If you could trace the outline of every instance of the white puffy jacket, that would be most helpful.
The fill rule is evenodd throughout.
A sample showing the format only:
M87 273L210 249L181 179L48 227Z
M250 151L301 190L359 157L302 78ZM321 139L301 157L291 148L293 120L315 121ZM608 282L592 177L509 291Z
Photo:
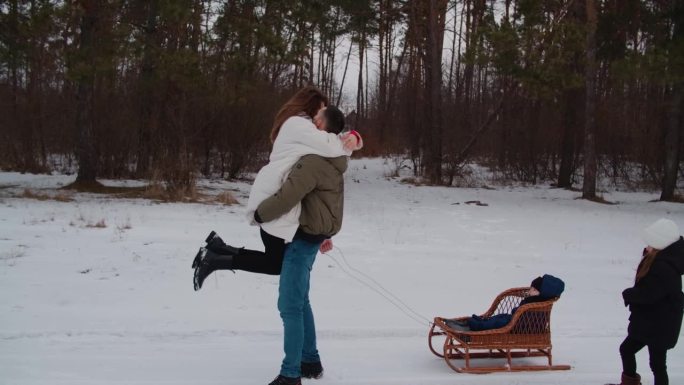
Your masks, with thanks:
M350 156L351 152L344 149L342 141L338 135L318 130L309 117L295 116L287 119L283 124L273 144L273 148L269 158L269 163L258 172L251 189L246 214L251 224L255 225L254 214L260 203L278 191L286 179L295 163L304 155L313 154L328 157ZM299 226L299 218L301 211L301 204L297 204L290 212L275 220L261 224L262 229L269 234L291 242Z

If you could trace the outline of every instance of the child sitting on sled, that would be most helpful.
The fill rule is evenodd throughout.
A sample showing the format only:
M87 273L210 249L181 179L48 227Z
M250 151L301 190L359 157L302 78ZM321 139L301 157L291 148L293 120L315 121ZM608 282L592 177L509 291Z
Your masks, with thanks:
M533 280L527 297L522 300L518 307L514 308L510 314L499 314L488 317L483 317L474 315L466 321L446 320L445 323L450 327L459 330L479 331L497 329L506 326L512 319L513 315L519 307L526 304L546 301L561 295L564 290L564 282L560 279L551 275L546 274Z

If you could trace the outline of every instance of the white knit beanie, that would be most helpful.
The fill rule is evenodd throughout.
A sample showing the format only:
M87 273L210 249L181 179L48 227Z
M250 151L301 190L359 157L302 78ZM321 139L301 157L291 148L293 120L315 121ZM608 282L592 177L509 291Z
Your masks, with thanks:
M680 239L680 232L676 223L669 219L661 218L643 230L642 237L646 244L658 250L663 250Z

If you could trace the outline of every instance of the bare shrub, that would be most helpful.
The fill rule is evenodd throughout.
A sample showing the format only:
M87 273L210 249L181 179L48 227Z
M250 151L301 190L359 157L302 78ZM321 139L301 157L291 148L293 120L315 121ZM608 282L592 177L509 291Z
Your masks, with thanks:
M228 191L225 191L220 193L215 197L214 201L221 204L226 205L234 205L239 203L232 193Z
M30 189L26 188L18 196L23 198L40 200L41 201L49 200L50 198L49 196L43 193L39 193L35 192Z
M117 225L117 228L118 230L123 232L123 231L132 229L132 227L130 223L128 222L125 223L120 225Z
M0 253L0 260L9 261L23 257L25 254L24 250L20 249L11 249L11 250Z
M73 198L65 193L64 192L60 192L58 193L51 198L55 200L55 201L64 202L69 202L73 201Z
M389 168L385 171L384 176L386 178L396 178L400 177L401 171L403 169L409 169L410 167L406 164L407 160L402 156L396 156L396 155L389 158L386 158L385 161Z
M425 186L430 185L423 178L417 177L405 177L400 180L401 183L416 186Z
M93 223L94 222L90 222L85 226L88 228L100 228L98 229L106 228L107 226L105 220L106 219L101 219L97 222Z
M36 192L26 187L22 192L15 196L22 198L31 199L42 201L53 200L61 202L69 202L73 201L71 196L63 192L59 192L52 196L48 194L44 193Z
M153 171L150 184L143 194L145 198L151 199L155 199L168 202L177 202L181 201L190 202L197 202L199 199L199 194L197 188L197 180L196 173L187 161L180 160L160 162Z

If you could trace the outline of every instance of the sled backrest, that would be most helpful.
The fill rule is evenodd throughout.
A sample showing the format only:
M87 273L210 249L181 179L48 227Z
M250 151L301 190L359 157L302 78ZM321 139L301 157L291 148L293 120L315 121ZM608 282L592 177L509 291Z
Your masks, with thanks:
M529 287L523 287L521 288L513 288L503 292L496 297L489 309L484 315L485 317L489 317L500 314L511 314L513 310L519 306L522 300L529 295Z
M520 307L516 312L511 322L512 326L510 334L546 335L550 335L550 318L553 305L559 298L555 298L550 300L542 302L527 304Z

